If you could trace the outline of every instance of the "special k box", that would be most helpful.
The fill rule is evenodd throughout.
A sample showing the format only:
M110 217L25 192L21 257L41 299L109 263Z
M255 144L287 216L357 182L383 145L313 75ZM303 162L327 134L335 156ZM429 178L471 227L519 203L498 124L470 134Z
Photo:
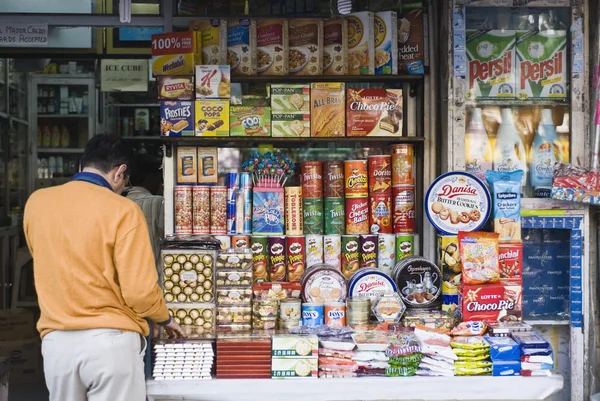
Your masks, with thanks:
M230 67L229 65L197 65L195 71L196 99L229 99L231 94L231 86L230 82L231 78Z
M346 136L402 136L403 115L402 94L402 89L347 89L346 103Z
M194 32L178 32L176 33L169 33L152 35L151 49L152 59L152 72L154 76L167 75L194 75L195 58L201 51L201 42L198 41Z
M518 321L522 320L522 286L510 284L488 284L484 285L463 285L459 294L459 307L461 311L463 321L478 321L493 322L498 321L503 322Z

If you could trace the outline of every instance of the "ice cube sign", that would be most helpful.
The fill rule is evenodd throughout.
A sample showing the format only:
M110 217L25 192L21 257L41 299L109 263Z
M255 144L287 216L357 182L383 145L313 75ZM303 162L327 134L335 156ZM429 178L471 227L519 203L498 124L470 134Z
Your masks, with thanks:
M516 52L517 56L517 97L522 100L529 99L560 99L566 97L567 87L567 35L565 30L547 30L545 31L521 31L517 32Z
M468 90L467 97L471 99L494 98L515 98L515 74L514 70L516 31L504 30L476 30L467 32L466 50L468 62L467 74Z

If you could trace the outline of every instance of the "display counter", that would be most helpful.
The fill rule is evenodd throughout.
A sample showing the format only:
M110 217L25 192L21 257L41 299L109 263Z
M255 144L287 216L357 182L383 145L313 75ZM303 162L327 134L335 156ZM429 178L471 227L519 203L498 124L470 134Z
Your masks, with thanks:
M313 401L342 400L464 400L544 400L563 389L563 378L559 374L548 377L494 377L490 376L468 377L434 377L378 378L330 379L297 380L289 379L220 379L197 381L147 381L147 396L150 401L166 399L173 400L206 401L253 401L260 397L264 401L273 400L300 401L309 400Z

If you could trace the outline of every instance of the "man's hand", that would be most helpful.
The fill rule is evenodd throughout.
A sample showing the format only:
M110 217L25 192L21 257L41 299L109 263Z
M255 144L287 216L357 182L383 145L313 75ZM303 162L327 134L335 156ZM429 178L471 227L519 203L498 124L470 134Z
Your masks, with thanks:
M172 319L170 323L164 326L163 327L169 336L170 337L181 338L185 338L186 336L183 330L177 322L176 323L174 319Z

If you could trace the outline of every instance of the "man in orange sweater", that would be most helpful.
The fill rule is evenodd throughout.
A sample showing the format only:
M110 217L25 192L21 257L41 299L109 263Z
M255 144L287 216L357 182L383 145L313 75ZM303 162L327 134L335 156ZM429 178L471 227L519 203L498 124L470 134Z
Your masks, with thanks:
M159 288L154 256L144 215L136 204L120 195L127 184L134 161L133 149L123 139L106 135L98 135L90 140L82 156L80 170L68 184L40 190L32 194L25 207L24 229L28 245L34 260L34 277L41 313L37 327L41 335L45 374L51 401L142 401L146 399L143 360L149 328L146 318L163 326L169 334L184 336L181 328L171 319Z

